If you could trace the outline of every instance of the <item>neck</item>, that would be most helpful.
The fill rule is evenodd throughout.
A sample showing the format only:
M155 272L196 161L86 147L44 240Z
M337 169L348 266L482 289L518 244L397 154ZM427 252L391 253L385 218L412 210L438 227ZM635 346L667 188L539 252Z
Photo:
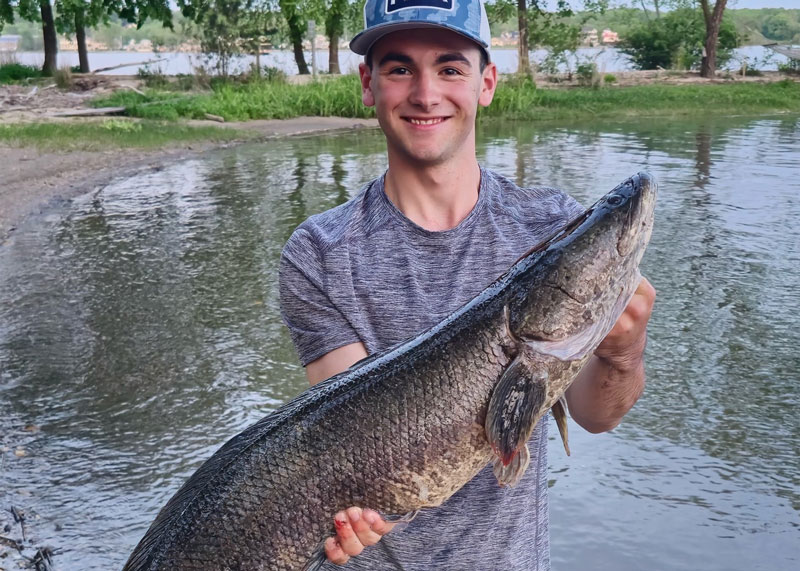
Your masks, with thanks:
M419 226L431 231L442 231L454 228L470 214L478 199L480 180L480 170L477 160L473 154L470 161L457 165L452 162L421 168L410 168L390 159L385 179L385 189L387 197L405 216Z

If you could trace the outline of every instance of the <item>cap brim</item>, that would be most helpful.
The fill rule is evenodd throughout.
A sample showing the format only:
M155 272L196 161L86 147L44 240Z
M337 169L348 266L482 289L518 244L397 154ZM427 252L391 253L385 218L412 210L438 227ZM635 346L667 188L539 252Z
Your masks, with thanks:
M352 52L361 55L365 55L372 45L382 37L392 32L411 29L428 28L436 28L449 30L475 42L480 47L488 54L488 45L478 37L467 34L462 31L443 23L431 23L415 21L408 22L392 22L375 26L356 35L351 41L349 45Z

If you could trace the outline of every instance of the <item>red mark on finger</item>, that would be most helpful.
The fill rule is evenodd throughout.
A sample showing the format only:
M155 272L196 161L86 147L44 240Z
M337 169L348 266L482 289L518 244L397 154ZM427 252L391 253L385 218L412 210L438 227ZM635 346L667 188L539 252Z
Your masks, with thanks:
M347 522L334 519L334 523L337 531L341 530L343 528L347 525Z

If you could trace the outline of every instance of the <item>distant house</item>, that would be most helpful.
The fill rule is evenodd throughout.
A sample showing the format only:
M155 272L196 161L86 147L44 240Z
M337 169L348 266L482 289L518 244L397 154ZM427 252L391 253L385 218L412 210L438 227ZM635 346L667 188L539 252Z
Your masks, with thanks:
M18 35L2 35L0 38L0 52L13 52L17 50L19 43L22 37Z
M603 44L615 44L619 42L619 37L617 33L609 29L604 29L602 33L601 39Z
M581 31L581 36L582 44L592 47L599 43L598 33L597 29L588 27L584 27Z

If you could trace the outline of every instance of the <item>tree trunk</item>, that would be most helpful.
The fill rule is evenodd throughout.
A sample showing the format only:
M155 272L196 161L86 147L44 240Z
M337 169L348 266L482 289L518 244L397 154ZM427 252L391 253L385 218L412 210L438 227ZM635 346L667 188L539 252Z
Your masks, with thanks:
M338 47L339 39L338 33L334 32L329 37L329 74L340 74L341 72L339 64L339 51Z
M338 54L338 43L344 32L344 22L348 8L348 0L332 0L326 17L325 24L326 34L329 40L329 73L333 74L337 74L341 73Z
M529 38L528 29L527 6L527 0L517 0L518 14L518 20L519 42L518 46L519 56L519 60L518 73L531 76L531 69L529 57Z
M81 73L89 73L90 69L86 44L86 37L84 23L84 17L83 13L79 12L75 14L75 22L76 38L79 56L79 65Z
M310 72L304 57L302 42L302 36L298 37L294 34L292 34L292 38L293 50L299 74L304 75L308 75Z
M296 0L279 0L279 7L288 25L290 38L292 42L293 50L299 74L305 75L309 74L309 70L305 60L302 43L306 30L307 23L301 16L299 12Z
M701 77L708 78L714 78L716 69L716 56L718 39L721 22L727 0L717 0L712 11L709 6L709 0L700 0L706 25L706 35L700 73Z
M45 58L42 69L43 74L52 76L57 69L57 59L58 45L52 9L49 0L40 0L40 12L42 20Z

